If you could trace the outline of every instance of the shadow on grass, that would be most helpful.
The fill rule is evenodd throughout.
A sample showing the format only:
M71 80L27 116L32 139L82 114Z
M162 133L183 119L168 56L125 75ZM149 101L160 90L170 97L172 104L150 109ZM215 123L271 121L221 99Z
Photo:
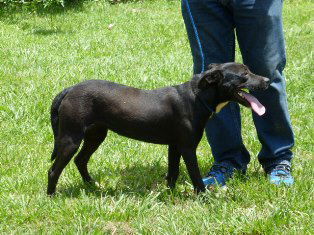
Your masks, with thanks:
M96 182L100 182L100 186L93 184L86 184L81 181L76 184L68 186L63 186L59 187L58 193L62 196L74 198L80 197L84 190L84 194L91 195L98 197L103 197L107 195L112 196L116 196L122 194L129 194L136 195L140 197L146 196L152 191L158 190L161 187L158 185L166 185L165 175L166 176L167 169L158 162L153 165L148 165L136 164L138 165L123 168L117 167L116 169L106 168L96 174L92 174L92 178L96 179ZM114 181L118 178L117 182L113 185L108 178L108 174L113 176ZM102 180L105 176L106 180Z
M32 32L34 35L42 36L46 36L60 34L73 33L72 31L68 31L68 32L63 30L57 29L43 29L37 28L39 29L33 29Z
M57 189L57 196L64 198L79 198L85 195L98 198L107 197L119 198L123 195L139 198L141 199L146 198L153 192L157 201L166 203L175 204L180 201L198 200L200 202L206 204L211 203L215 203L223 201L242 201L247 199L243 199L238 195L247 187L251 184L250 181L254 182L252 187L256 187L256 182L263 185L267 181L264 174L259 171L254 171L244 175L239 172L236 172L233 178L228 184L228 188L221 187L217 187L208 190L204 193L197 195L194 193L191 185L184 183L184 181L191 182L185 168L181 169L179 179L175 190L171 190L167 188L165 179L167 168L157 163L150 165L136 164L138 165L123 168L119 167L115 169L109 168L105 168L96 174L92 175L96 182L100 182L100 186L89 184L84 184L80 178L76 180L76 183L69 185L61 185ZM112 175L112 180L107 176ZM242 185L248 185L244 187L244 189Z
M60 186L57 192L61 197L78 198L83 195L82 194L99 197L112 196L114 197L123 194L130 195L134 195L138 197L146 197L153 191L162 193L163 195L160 200L163 201L168 199L172 196L183 199L190 199L194 197L193 189L189 188L185 191L179 193L176 189L172 191L166 187L166 182L165 178L167 170L167 167L163 166L157 161L155 164L151 165L138 164L124 168L118 167L114 169L110 168L105 168L96 174L92 174L92 178L96 179L96 182L100 182L100 186L93 184L85 184L81 179L81 178L76 181L78 183L67 186ZM259 171L255 171L248 174L241 174L240 172L236 172L233 178L236 181L230 182L230 187L236 187L237 184L247 183L249 181L265 181L265 175ZM177 185L182 184L181 177L190 182L189 176L187 174L186 170L181 169ZM205 194L205 198L212 200L214 197L212 193ZM118 177L117 181L114 185L107 175L112 175L115 182Z
M115 4L120 4L132 2L140 2L144 0L106 0L106 2L107 2L114 5Z

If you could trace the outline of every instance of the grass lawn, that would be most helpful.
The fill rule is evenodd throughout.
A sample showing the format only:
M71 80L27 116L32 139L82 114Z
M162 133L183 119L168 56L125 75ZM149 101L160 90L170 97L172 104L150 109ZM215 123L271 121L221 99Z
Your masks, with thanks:
M288 101L296 138L293 172L296 182L292 188L272 186L268 183L256 158L260 148L249 110L243 108L243 138L253 157L246 177L238 176L231 180L227 191L219 189L198 197L193 194L185 166L181 161L181 172L175 192L171 193L165 185L167 147L144 143L128 139L110 132L105 142L92 157L89 166L91 174L102 186L95 190L84 185L72 161L60 177L57 197L51 198L46 197L47 171L51 164L50 159L53 140L49 117L50 104L54 96L65 87L87 79L105 79L147 89L182 83L190 78L192 73L192 60L180 9L180 1L153 0L111 5L105 1L85 2L79 6L62 11L41 13L18 12L2 12L0 16L0 234L17 233L98 233L131 234L141 233L168 234L176 233L191 234L226 234L230 233L251 234L314 234L314 170L314 82L313 78L314 64L314 19L313 15L314 5L311 0L285 0L284 14L288 61L285 72L287 81ZM213 161L208 143L204 137L198 149L198 158L202 174L206 173Z

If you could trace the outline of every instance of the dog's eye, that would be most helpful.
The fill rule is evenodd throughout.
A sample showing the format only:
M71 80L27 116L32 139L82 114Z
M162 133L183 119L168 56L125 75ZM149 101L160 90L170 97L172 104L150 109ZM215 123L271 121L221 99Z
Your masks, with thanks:
M244 73L241 77L241 82L244 83L248 80L247 74L248 76L247 72L245 75Z

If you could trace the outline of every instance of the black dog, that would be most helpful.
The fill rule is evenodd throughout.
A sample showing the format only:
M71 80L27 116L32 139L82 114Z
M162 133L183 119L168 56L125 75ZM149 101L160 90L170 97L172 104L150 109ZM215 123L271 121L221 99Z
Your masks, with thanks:
M75 159L75 163L82 177L85 182L93 182L87 170L87 164L91 156L105 139L109 129L121 135L135 139L152 143L168 145L168 169L167 182L169 187L174 188L179 172L179 162L182 155L196 192L205 191L196 157L196 149L202 136L206 122L213 113L218 111L231 100L249 107L261 115L265 112L265 108L252 96L240 89L244 88L251 89L267 89L269 82L269 78L253 75L245 65L234 63L225 64L211 64L208 70L203 73L194 76L192 80L180 85L167 87L155 90L141 90L107 81L97 80L86 81L64 90L54 98L51 109L51 122L55 140L52 156L53 164L48 173L48 187L47 192L50 196L55 193L57 182L62 171L77 151L83 139L84 143Z

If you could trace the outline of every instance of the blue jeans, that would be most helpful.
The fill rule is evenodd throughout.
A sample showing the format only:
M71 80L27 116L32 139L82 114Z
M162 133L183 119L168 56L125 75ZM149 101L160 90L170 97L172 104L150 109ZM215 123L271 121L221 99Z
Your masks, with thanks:
M251 93L259 99L266 108L266 112L262 117L253 113L253 119L257 132L259 140L262 146L258 156L259 161L265 170L277 164L285 164L290 165L293 155L291 149L294 144L294 138L287 106L286 87L283 71L286 63L286 56L282 22L282 8L283 0L182 0L182 12L188 35L194 63L194 73L199 73L205 70L208 64L235 61L235 34L239 45L244 63L255 73L270 78L272 82L269 89L262 91L255 91ZM209 120L205 130L216 164L230 165L234 168L245 171L250 160L250 156L242 141L240 112L238 104L231 102L219 113Z

